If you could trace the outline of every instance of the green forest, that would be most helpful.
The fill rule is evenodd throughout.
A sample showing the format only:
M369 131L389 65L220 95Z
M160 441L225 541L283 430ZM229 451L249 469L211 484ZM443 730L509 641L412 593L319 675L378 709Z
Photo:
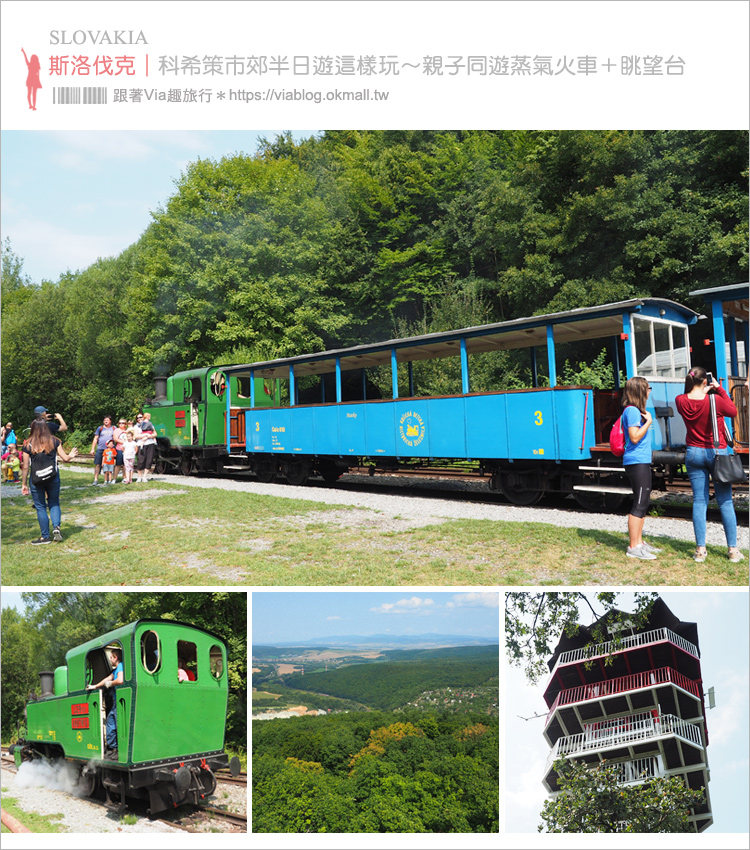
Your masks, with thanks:
M395 714L367 712L253 722L253 785L252 812L254 832L320 833L325 832L497 832L499 828L499 719L482 716L448 716L414 711Z
M6 239L2 253L2 312L3 418L28 422L38 401L66 416L70 441L83 445L104 414L131 415L153 390L153 375L217 363L241 363L626 299L635 296L663 296L701 309L689 291L743 281L748 275L748 132L740 131L333 131L296 142L289 132L263 141L255 153L189 163L137 242L87 268L63 273L57 281L32 281L24 272L24 261ZM524 375L513 373L507 385L523 385Z
M437 653L431 660L415 660L357 664L326 672L287 675L283 678L285 686L356 701L375 709L392 710L404 705L425 691L446 688L469 688L483 684L499 675L499 647L489 647L466 647L464 653L446 657ZM478 653L471 650L483 650Z
M114 629L142 618L159 618L175 620L204 628L222 637L228 646L229 695L226 732L226 748L244 757L247 751L247 600L244 593L221 592L203 593L153 591L148 593L90 592L23 592L25 611L21 614L13 607L3 607L1 620L2 636L1 651L2 673L2 743L16 739L24 720L24 709L30 691L38 691L40 670L53 670L64 663L67 651Z

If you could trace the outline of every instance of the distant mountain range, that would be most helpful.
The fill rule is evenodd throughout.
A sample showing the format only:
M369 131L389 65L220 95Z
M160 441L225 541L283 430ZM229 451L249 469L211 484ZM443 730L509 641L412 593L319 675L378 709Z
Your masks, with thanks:
M499 638L491 638L475 636L435 634L407 635L377 634L364 636L360 635L330 636L300 641L276 641L271 644L253 642L253 649L259 649L266 646L283 647L317 647L376 648L381 649L399 647L424 648L458 646L476 646L495 645L499 643Z

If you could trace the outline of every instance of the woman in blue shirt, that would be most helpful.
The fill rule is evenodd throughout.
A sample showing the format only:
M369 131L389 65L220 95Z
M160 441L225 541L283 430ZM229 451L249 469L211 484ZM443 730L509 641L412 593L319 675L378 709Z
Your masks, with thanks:
M649 508L652 485L652 458L651 441L648 435L652 422L652 415L645 409L651 388L645 378L635 377L627 381L622 398L623 410L623 430L626 436L626 446L623 458L623 465L633 487L633 506L628 517L629 544L626 556L646 560L654 560L659 550L643 540L642 534L646 514Z

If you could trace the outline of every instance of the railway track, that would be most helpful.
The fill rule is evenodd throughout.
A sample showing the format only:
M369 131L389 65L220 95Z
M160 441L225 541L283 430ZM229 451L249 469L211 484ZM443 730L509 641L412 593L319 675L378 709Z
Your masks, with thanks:
M245 786L247 786L247 773L241 773L235 777L220 772L216 772L215 776L218 782L226 784Z
M231 831L242 832L247 832L247 814L234 813L208 806L203 806L176 819L158 819L163 823L186 832L196 833L203 832L200 826L205 823L209 823L218 821L236 828Z

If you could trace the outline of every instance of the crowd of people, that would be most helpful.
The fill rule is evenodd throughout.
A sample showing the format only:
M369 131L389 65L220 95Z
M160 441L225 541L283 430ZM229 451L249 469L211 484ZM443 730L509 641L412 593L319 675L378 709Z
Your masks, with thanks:
M153 462L157 442L155 429L150 420L151 413L139 413L134 420L119 419L115 427L111 416L105 416L102 423L95 431L91 451L94 456L94 479L91 485L100 485L100 475L104 475L104 484L115 484L119 477L122 484L133 484L133 472L137 472L136 483L146 483Z

